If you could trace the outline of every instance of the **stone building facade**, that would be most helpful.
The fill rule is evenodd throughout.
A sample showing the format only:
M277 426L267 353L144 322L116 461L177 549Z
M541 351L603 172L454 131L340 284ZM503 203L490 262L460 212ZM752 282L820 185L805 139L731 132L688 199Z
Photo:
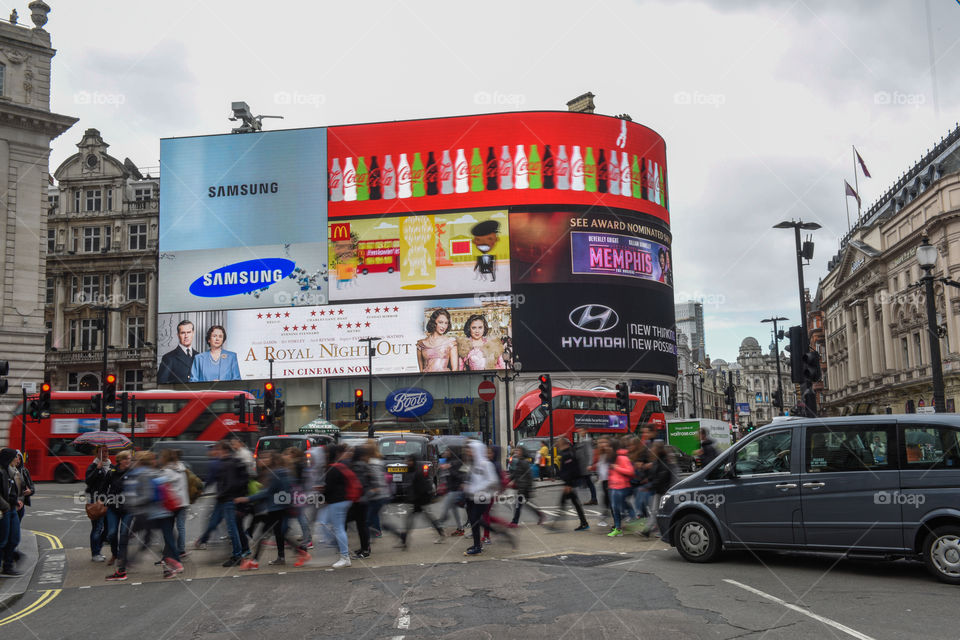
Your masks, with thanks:
M795 385L791 382L789 359L775 352L775 346L765 353L756 338L748 337L742 341L737 362L740 366L741 376L746 393L746 400L750 405L750 416L746 424L756 427L769 423L775 416L779 415L779 410L774 401L774 393L777 389L777 360L778 354L780 359L780 382L784 397L784 408L789 411L796 403Z
M10 362L9 391L0 398L0 425L7 425L21 398L21 383L39 383L43 380L44 326L44 292L47 226L45 200L49 174L50 141L71 127L77 119L50 112L51 61L56 52L51 46L50 34L44 29L50 9L45 3L36 0L30 4L32 28L18 23L15 10L7 22L0 22L0 193L4 194L0 206L0 244L3 248L0 276L0 359ZM0 445L7 441L6 429L0 429Z
M824 415L916 412L921 407L932 407L932 373L924 291L917 284L923 273L916 260L916 250L925 234L940 253L933 276L960 279L960 126L947 135L918 161L864 214L853 229L842 239L840 252L831 260L817 295L824 322L827 369L827 383L823 403ZM934 288L948 412L955 411L960 392L960 290L937 283Z
M47 265L44 318L47 330L46 372L56 390L97 390L102 384L104 340L101 324L107 307L107 370L116 374L120 391L131 391L156 387L158 223L159 179L143 175L128 158L122 162L106 152L109 146L102 138L98 129L86 129L75 154L63 161L54 173L58 184L48 191Z

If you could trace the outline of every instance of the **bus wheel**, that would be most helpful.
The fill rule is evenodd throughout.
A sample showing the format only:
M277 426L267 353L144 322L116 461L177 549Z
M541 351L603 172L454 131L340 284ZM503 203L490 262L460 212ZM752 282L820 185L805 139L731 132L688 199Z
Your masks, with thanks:
M387 274L392 274L394 272L394 268L393 267L389 267L387 271L389 273Z
M76 478L73 470L68 464L61 464L55 469L54 476L55 482L62 484L72 483L76 481Z
M363 269L362 272L363 275L368 275L369 272L368 269Z

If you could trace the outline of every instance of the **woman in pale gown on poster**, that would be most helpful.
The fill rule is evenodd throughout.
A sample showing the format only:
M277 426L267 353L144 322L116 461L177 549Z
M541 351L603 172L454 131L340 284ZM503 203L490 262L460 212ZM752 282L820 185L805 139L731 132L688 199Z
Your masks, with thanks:
M475 314L470 316L464 326L464 337L457 337L458 351L460 359L460 370L470 370L475 371L497 369L506 369L503 357L504 346L502 342L488 337L489 326L485 317L479 314Z
M454 371L458 370L458 362L456 348L456 338L448 335L452 322L449 313L446 309L439 308L432 313L426 325L427 337L417 342L418 360L421 372L431 372Z

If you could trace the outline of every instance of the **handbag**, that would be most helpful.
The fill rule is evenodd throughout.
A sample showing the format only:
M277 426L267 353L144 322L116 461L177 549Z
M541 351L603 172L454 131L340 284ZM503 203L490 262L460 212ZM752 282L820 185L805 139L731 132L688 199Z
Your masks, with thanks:
M105 503L98 501L90 502L85 504L85 511L88 518L93 521L99 520L105 516L108 509Z

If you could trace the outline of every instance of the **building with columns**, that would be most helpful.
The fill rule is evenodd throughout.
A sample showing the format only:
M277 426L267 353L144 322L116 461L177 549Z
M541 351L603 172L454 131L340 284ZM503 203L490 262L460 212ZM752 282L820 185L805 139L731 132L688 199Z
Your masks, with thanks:
M925 154L858 221L854 228L842 239L840 252L831 260L817 295L819 311L823 314L827 380L823 398L823 415L838 415L913 412L932 405L932 375L924 291L917 283L923 274L916 260L916 250L925 234L940 253L933 276L960 279L960 127L956 128ZM955 411L960 389L960 290L935 284L937 319L948 412Z
M19 23L15 9L8 20L0 23L0 192L4 196L0 205L0 244L3 248L0 275L0 359L9 362L9 391L0 398L0 424L7 425L20 400L22 383L39 385L43 378L44 328L44 294L47 224L45 198L48 181L50 142L73 125L76 118L50 112L51 64L54 54L49 33L44 28L51 8L42 1L36 0L30 4L32 27ZM0 433L0 445L6 442L7 434L4 428Z
M158 228L159 179L143 175L128 158L122 162L107 152L108 146L97 129L87 129L77 146L79 151L62 162L54 173L58 186L48 189L49 221L47 232L47 263L44 317L48 333L45 367L54 388L66 390L96 390L102 385L104 342L101 322L107 313L107 370L117 375L119 391L130 391L155 387L156 367Z
M741 426L745 422L756 427L769 423L775 416L779 415L779 410L774 401L774 393L777 389L777 357L780 357L780 383L784 397L784 408L789 411L796 403L795 387L791 381L789 359L775 352L775 343L771 343L769 351L765 353L756 338L748 337L741 342L737 362L740 366L741 379L746 392L746 400L750 405L750 418L745 421L741 418Z

